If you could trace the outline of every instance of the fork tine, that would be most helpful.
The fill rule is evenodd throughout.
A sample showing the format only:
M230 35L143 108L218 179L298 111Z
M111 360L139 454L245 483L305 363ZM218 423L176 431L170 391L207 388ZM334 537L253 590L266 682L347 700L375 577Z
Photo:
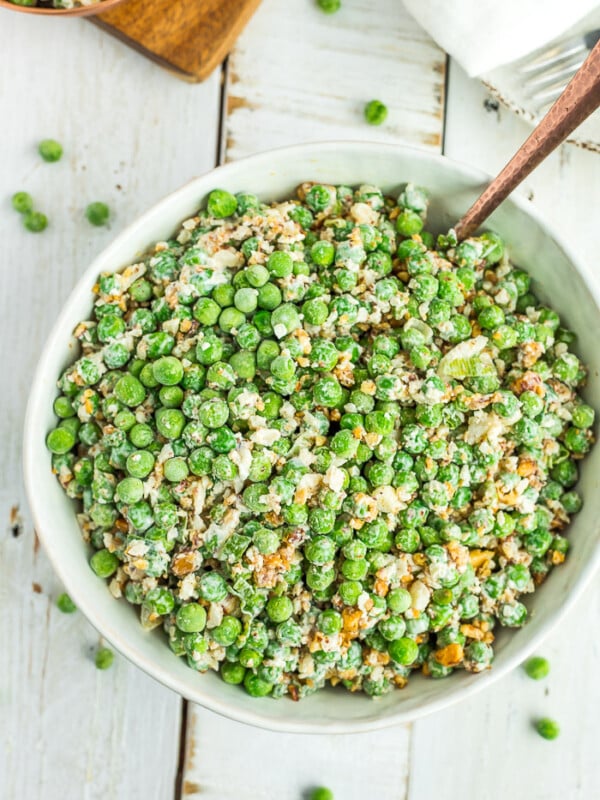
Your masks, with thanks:
M518 68L519 74L526 75L543 70L580 53L587 53L587 47L581 36L552 47L542 52L537 56L527 61Z
M570 60L565 64L561 63L554 67L537 73L532 77L526 80L523 85L528 92L530 96L535 95L535 91L549 84L555 84L561 81L561 85L565 86L570 78L585 61L585 53L577 56L575 60Z
M542 105L553 100L557 99L566 87L568 80L559 80L532 94L531 97L538 105Z

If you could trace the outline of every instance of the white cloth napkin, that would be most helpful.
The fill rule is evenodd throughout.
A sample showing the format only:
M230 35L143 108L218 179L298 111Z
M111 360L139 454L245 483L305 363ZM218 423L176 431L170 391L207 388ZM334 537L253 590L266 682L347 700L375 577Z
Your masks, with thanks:
M457 60L471 76L480 75L504 64L517 60L564 33L583 17L599 5L598 0L404 0L405 6L416 20L444 50Z

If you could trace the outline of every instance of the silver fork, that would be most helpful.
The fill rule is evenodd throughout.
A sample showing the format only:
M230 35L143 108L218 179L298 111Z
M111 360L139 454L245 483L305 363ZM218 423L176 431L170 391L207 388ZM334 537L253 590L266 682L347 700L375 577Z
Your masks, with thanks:
M545 111L558 97L585 60L589 53L600 39L600 28L584 34L580 34L569 39L540 50L519 65L518 71L523 80L523 87L535 105L538 113Z

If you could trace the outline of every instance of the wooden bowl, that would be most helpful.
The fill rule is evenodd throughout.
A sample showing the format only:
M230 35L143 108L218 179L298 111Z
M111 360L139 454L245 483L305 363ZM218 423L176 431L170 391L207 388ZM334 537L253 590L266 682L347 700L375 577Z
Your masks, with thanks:
M12 3L7 0L0 0L0 8L5 8L22 13L52 16L85 16L99 14L125 1L123 0L104 0L89 6L85 6L69 9L58 9L45 7L29 6L24 6Z

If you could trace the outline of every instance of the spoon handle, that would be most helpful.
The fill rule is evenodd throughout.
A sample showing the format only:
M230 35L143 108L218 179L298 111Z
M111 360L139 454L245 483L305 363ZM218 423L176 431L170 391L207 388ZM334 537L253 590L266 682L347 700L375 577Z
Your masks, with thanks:
M457 238L461 240L469 237L515 188L579 125L600 106L600 40L594 47L584 63L575 75L564 91L513 157L488 186L455 227Z

